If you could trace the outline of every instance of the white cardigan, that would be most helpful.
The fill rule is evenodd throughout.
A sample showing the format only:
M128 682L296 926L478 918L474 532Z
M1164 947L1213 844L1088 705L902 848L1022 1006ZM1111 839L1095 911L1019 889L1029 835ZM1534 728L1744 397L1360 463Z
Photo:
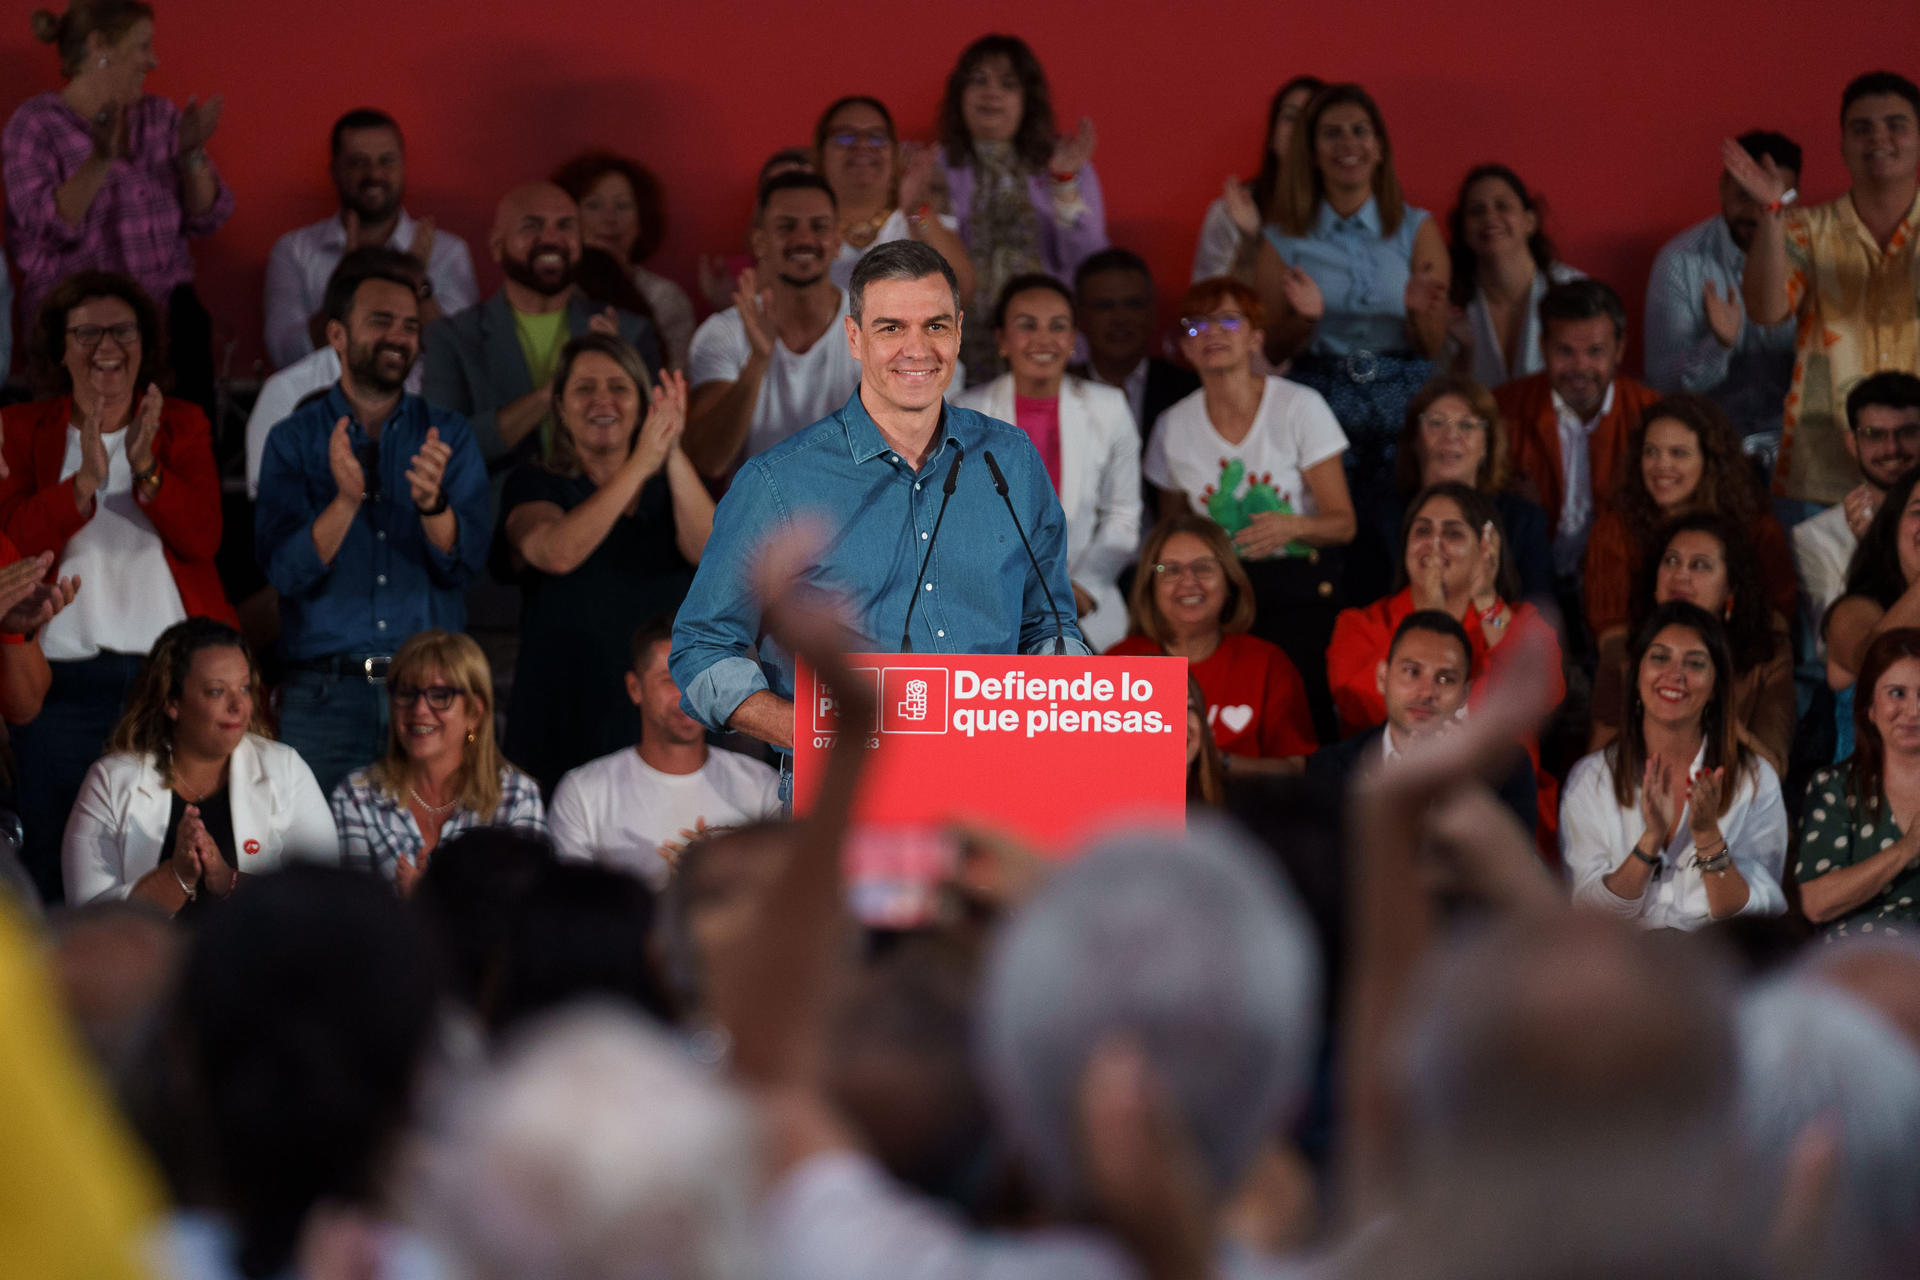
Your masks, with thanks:
M1126 604L1116 584L1119 573L1137 557L1141 534L1140 436L1124 391L1069 375L1062 383L1059 399L1061 457L1059 495L1065 518L1070 579L1093 597L1097 608L1078 622L1095 654L1122 640L1128 631ZM955 397L953 402L1016 426L1014 377L1009 373Z
M163 847L174 794L163 784L151 757L115 752L96 761L87 772L65 831L62 856L66 896L70 904L127 897L133 886L169 853ZM230 758L228 790L239 871L250 875L275 870L294 860L337 863L338 843L330 808L307 764L292 747L247 733Z

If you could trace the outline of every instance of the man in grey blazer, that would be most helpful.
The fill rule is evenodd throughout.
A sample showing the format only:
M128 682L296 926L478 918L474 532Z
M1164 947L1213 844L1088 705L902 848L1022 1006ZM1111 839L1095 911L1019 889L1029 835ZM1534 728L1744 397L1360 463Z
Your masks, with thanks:
M570 338L594 330L617 334L635 347L653 371L661 365L657 336L649 319L610 307L595 307L575 284L581 250L577 205L561 188L542 181L517 187L500 200L488 249L505 276L501 289L480 303L433 325L427 332L423 397L432 405L459 413L468 420L491 472L504 471L518 458L540 456L545 444L553 392L551 378L560 350Z

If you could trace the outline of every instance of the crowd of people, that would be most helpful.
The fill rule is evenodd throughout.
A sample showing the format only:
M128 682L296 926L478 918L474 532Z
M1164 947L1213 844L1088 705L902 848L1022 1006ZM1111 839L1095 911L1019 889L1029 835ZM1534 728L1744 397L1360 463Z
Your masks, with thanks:
M687 289L651 268L672 196L638 158L596 149L502 193L486 247L504 282L482 298L467 244L406 207L403 126L372 106L345 111L328 140L338 208L273 246L264 301L269 377L244 432L256 584L225 563L210 331L189 248L236 207L217 157L221 103L146 94L158 23L143 0L75 0L32 19L66 83L19 106L0 137L23 366L42 396L0 412L0 702L11 758L0 981L22 992L0 1059L61 1089L0 1105L21 1142L0 1177L51 1179L19 1241L86 1274L133 1274L132 1241L161 1273L186 1276L1325 1275L1905 1275L1920 1232L1920 776L1920 87L1884 70L1843 87L1838 129L1850 187L1824 203L1799 192L1800 144L1759 129L1724 144L1715 212L1662 249L1647 288L1644 381L1630 376L1621 292L1558 258L1538 194L1504 162L1470 168L1442 218L1401 189L1384 112L1362 85L1295 76L1273 93L1253 169L1204 210L1175 329L1162 332L1146 261L1108 236L1093 120L1059 121L1036 52L1014 35L982 36L953 62L931 144L900 138L887 103L842 96L760 170L746 236ZM809 815L790 819L795 658L843 677L847 651L1185 657L1189 830L1113 837L1056 866L994 832L965 831L924 928L883 932L849 922L843 864L867 743L839 734Z

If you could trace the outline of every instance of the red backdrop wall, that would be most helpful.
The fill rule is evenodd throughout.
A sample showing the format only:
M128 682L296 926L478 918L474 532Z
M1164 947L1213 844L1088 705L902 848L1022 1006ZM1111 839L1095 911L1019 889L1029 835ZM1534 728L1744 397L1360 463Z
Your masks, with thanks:
M870 4L817 0L803 6L644 5L588 0L517 6L456 0L331 0L325 3L160 0L152 91L177 98L222 91L228 106L212 151L239 198L232 222L197 248L201 289L242 370L260 354L260 295L267 252L279 233L329 212L325 133L342 109L370 103L393 111L409 134L409 206L470 240L487 291L497 284L484 236L499 191L589 144L611 145L645 159L668 186L670 231L653 265L692 289L696 257L738 245L759 160L775 148L807 140L817 111L842 92L868 92L888 101L908 136L929 136L944 77L961 46L988 29L1024 34L1046 64L1061 117L1094 116L1112 240L1144 252L1160 277L1163 310L1186 280L1200 215L1226 175L1253 168L1270 91L1298 71L1365 82L1385 109L1403 181L1414 202L1442 216L1466 167L1489 158L1509 163L1546 195L1562 259L1618 286L1637 316L1652 256L1666 236L1713 210L1719 138L1752 126L1784 129L1808 150L1803 192L1824 199L1845 185L1837 153L1837 94L1850 75L1887 63L1913 76L1912 0L1853 0L1841 21L1816 18L1800 0L1618 0L1609 6L1378 0L1362 8L1217 0L1194 6L1142 2ZM23 4L0 20L0 79L16 98L59 85L53 52L30 38Z

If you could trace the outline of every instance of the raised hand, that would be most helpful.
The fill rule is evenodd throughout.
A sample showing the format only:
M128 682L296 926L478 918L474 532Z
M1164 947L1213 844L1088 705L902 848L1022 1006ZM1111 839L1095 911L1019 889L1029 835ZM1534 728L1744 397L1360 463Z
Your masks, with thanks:
M50 582L40 581L37 574L22 590L0 571L0 579L5 579L9 585L0 591L0 633L25 635L45 625L74 600L80 588L81 580L77 574ZM41 573L52 564L52 552L16 563L32 564L44 561ZM7 566L11 572L16 566Z
M192 822L196 852L201 870L202 883L207 891L218 897L223 897L232 891L236 878L235 870L227 864L207 830L196 806L188 806L187 817L183 818L182 829L186 828L188 821Z
M1408 316L1415 317L1427 315L1443 310L1448 306L1447 285L1430 267L1423 267L1411 274L1403 294L1403 302Z
M415 230L407 251L414 258L419 262L424 272L430 262L436 234L436 223L430 215L415 219L414 225Z
M1445 592L1443 582L1444 567L1438 554L1428 554L1419 557L1411 567L1409 584L1412 591L1414 608L1418 610L1445 609Z
M418 859L402 854L398 856L395 866L395 886L400 897L406 898L410 897L424 872L428 854L423 850Z
M1649 757L1643 772L1641 791L1641 810L1648 832L1655 837L1658 845L1664 848L1672 836L1677 817L1672 785L1674 767L1657 756Z
M178 154L183 156L203 149L214 134L224 109L223 95L216 94L203 101L191 96L180 114L178 129Z
M366 483L363 470L355 453L348 431L349 419L343 416L337 420L329 441L329 466L339 495L356 502L363 500L366 493Z
M13 616L23 603L32 599L46 572L53 566L54 554L50 551L18 559L0 568L0 616L0 631L9 634L22 634L32 629L32 625L11 625L17 620Z
M110 461L104 440L103 403L97 403L80 424L81 464L73 479L76 506L82 515L91 515L94 494L107 483Z
M1719 817L1726 781L1726 770L1723 766L1712 769L1703 769L1692 777L1689 792L1689 828L1697 845L1705 845L1719 841Z
M164 410L164 397L157 384L151 383L140 402L126 442L126 456L133 471L137 474L148 472L153 462L153 447Z
M757 271L753 268L746 268L736 282L732 296L732 304L736 309L754 354L763 358L770 356L777 338L771 319L773 296L771 288L760 290L758 282Z
M1055 174L1077 174L1089 161L1095 149L1097 139L1094 125L1091 117L1081 117L1074 133L1059 138L1056 142L1048 163L1049 172Z
M108 162L125 157L128 147L128 122L126 105L118 103L110 103L95 114L89 122L89 132L95 158Z
M716 311L726 309L732 302L734 283L728 273L725 257L701 254L698 259L697 268L698 282L702 294Z
M1727 138L1722 143L1722 157L1725 171L1754 201L1769 207L1779 202L1790 186L1770 155L1757 162L1735 139Z
M1473 606L1480 610L1491 608L1498 598L1497 583L1502 549L1501 536L1494 524L1490 521L1483 525L1477 544L1470 595Z
M204 837L204 829L200 823L198 806L189 804L176 831L170 858L170 870L181 885L192 888L202 884L204 873L203 862L196 830Z
M1744 317L1744 313L1737 291L1730 287L1724 300L1719 294L1713 281L1709 279L1704 284L1702 301L1711 332L1723 348L1732 348L1738 340Z
M1846 524L1856 540L1864 537L1875 513L1875 490L1863 482L1847 493L1843 500L1843 510Z
M420 450L411 459L406 474L411 496L416 508L423 512L439 506L443 474L451 455L451 447L441 441L436 428L430 427Z
M1287 265L1282 284L1282 292L1290 308L1301 318L1310 321L1316 321L1324 315L1325 307L1324 298L1318 285L1311 275L1295 266Z
M671 450L680 439L685 429L688 392L685 377L680 372L668 370L654 389L648 412L634 445L633 456L646 475L652 475L663 466Z
M1237 176L1230 176L1225 181L1223 188L1223 197L1229 217L1243 235L1251 237L1258 233L1261 225L1261 212L1256 205L1250 192Z
M601 312L590 317L588 326L590 332L614 338L620 338L617 309L608 304Z
M898 151L898 161L900 176L898 191L898 207L911 214L931 202L935 174L936 152L932 147L908 142L900 144Z

